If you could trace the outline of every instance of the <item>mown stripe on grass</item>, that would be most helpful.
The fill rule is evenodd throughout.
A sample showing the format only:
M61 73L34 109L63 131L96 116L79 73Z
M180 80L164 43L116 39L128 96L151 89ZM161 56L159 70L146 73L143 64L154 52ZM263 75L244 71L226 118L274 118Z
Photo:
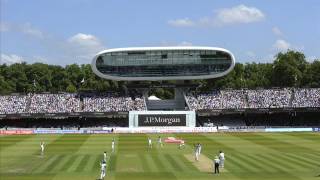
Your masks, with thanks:
M164 154L164 156L171 165L175 171L177 171L181 172L183 169L173 158L170 154Z
M261 165L260 167L262 171L271 172L281 172L281 170L280 169L275 167L276 165L275 166L271 165L272 163L270 159L266 158L262 158L260 154L252 155L254 154L247 154L247 157L251 159L251 160L255 162L255 164L259 164Z
M317 143L320 143L319 137L315 134L303 133L290 133L286 134L297 138L299 138L313 141Z
M57 163L55 167L53 167L51 171L54 172L59 172L62 168L63 165L67 163L72 156L70 155L65 154L63 159L60 159L62 160Z
M70 167L77 157L77 155L71 155L71 156L67 162L66 160L66 163L62 166L61 167L59 170L60 171L67 171L69 167Z
M303 153L304 156L308 156L310 159L314 159L318 161L320 161L320 155L313 153Z
M151 170L146 159L145 155L144 154L140 154L137 156L139 156L142 166L143 170L146 172L150 172Z
M184 163L181 155L179 154L175 154L171 156L175 161L182 169L183 172L188 172L192 171L192 169L188 169L190 168Z
M298 165L300 169L310 169L308 168L312 167L314 166L307 163L300 161L295 158L290 157L286 156L283 154L280 155L276 157L282 160L282 161L297 165L297 167Z
M96 156L94 155L90 155L88 161L87 159L87 164L84 169L83 171L88 172L90 172L91 171L93 166L94 166L95 163L99 163L99 161L96 161Z
M269 138L275 139L281 141L283 141L289 144L294 144L292 145L299 146L301 148L305 148L306 150L309 149L313 151L311 152L320 152L320 150L318 145L319 143L320 145L320 140L318 140L318 144L314 141L308 140L301 137L303 136L299 137L291 136L285 133L281 133L279 134L273 135ZM310 151L305 151L308 152Z
M265 166L264 162L266 161L270 161L267 159L263 159L261 162L261 159L256 158L261 155L259 154L244 154L242 155L246 157L245 158L251 159L249 160L258 168L259 168L260 171L271 172L279 172L279 169L273 166Z
M79 149L83 144L90 136L91 135L72 135L66 134L61 136L49 144L47 146L46 150L46 154L55 154L60 152L61 153L66 153L71 154L77 152Z
M145 156L146 160L147 161L150 168L151 172L157 172L158 170L157 166L156 166L155 162L152 158L150 154L146 154Z
M271 173L277 173L275 174L281 173L281 175L286 177L291 180L299 180L300 178L296 176L293 175L289 172L287 171L290 171L290 168L286 168L286 166L282 164L281 165L277 159L274 163L275 159L271 157L273 156L267 156L264 154L262 155L258 155L254 158L257 162L265 165L264 169L262 169L262 171L267 167L273 167L276 171Z
M295 164L288 163L285 161L281 160L282 154L262 154L265 156L271 159L272 159L273 162L282 166L284 171L289 171L293 169L298 169L296 170L300 169L299 166L298 166Z
M117 172L115 179L118 180L176 180L177 178L173 173L167 172L156 173L150 172L119 172L118 174Z
M52 172L53 168L66 156L64 155L58 155L58 156L51 164L46 167L45 172Z
M285 167L289 168L287 170L295 169L297 170L301 170L299 169L304 168L299 165L301 164L292 163L288 163L288 161L286 161L282 158L285 157L281 154L271 154L267 157L273 158L275 162L275 163L280 164L284 167Z
M33 162L32 165L34 167L29 168L31 169L30 172L33 173L40 167L44 164L42 163L44 163L50 158L52 157L46 158L38 156L35 157L39 159L35 160L34 164Z
M0 174L0 179L3 180L51 180L55 178L56 174L31 174L33 175L29 174L8 174L10 175L4 174Z
M158 169L158 172L165 172L166 171L166 167L165 166L160 159L157 154L152 154L151 156Z
M59 155L54 155L50 157L49 158L49 159L45 161L42 165L35 170L34 173L46 173L46 171L45 171L47 167L57 159Z
M96 155L94 158L94 161L90 168L90 171L95 171L99 170L100 166L100 163L102 159L100 155ZM107 168L110 169L110 165L108 164L107 163Z
M76 167L76 172L82 172L87 164L88 160L90 156L88 154L84 155L84 156L80 162L77 168Z
M311 164L315 166L320 166L320 162L315 160L314 162L313 160L306 158L304 158L298 155L290 153L286 153L285 155L290 157L298 159L300 161L301 161Z
M260 169L264 167L261 167L259 163L261 162L254 162L250 160L249 161L249 157L248 159L246 155L246 157L242 157L245 156L240 154L241 153L235 153L237 154L233 154L233 156L236 160L237 158L239 163L240 162L250 169L251 172L258 172L262 170Z
M193 171L200 172L199 169L194 166L190 161L186 159L184 155L180 154L176 155L186 167L188 171Z
M24 141L34 136L32 135L21 135L23 136L19 135L21 136L9 136L1 137L0 140L0 151L2 151L4 149L17 144L18 143L22 141Z
M110 164L108 168L111 172L115 172L116 171L117 161L117 156L118 155L114 154L110 157L110 161L109 164Z
M280 162L274 158L273 155L259 154L260 155L256 155L255 159L257 162L261 162L261 164L263 164L267 167L273 168L275 171L276 172L285 172L289 170L290 170L290 168L286 167L287 166L282 163L278 163ZM291 168L295 168L297 167L292 167L291 165Z
M67 171L70 172L75 172L78 166L84 157L84 155L76 155L76 159L74 161L68 169Z
M294 144L279 140L268 136L271 134L261 135L257 133L252 133L254 134L250 134L250 136L244 135L237 136L241 138L252 142L269 148L272 149L283 152L293 151L296 152L313 152L313 149L312 149Z

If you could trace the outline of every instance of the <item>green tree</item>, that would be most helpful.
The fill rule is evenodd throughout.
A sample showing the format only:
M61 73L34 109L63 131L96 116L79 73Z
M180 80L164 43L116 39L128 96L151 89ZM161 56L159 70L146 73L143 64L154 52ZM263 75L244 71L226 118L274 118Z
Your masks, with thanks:
M77 90L76 88L73 84L69 84L66 89L66 91L70 93L74 93L78 91Z
M28 91L30 91L30 88L35 88L36 92L48 92L52 91L52 87L51 78L52 80L51 74L51 70L50 72L49 67L47 64L39 63L34 63L36 64L28 65L27 65L25 69L27 78L28 80Z
M303 83L302 81L303 86L312 87L320 87L320 62L319 60L315 60L314 62L309 65L308 66L306 72L304 74L303 79Z
M67 74L68 78L70 82L74 86L77 88L80 87L82 79L84 78L84 76L79 66L80 65L74 64L70 64L72 65L68 65L65 67Z
M276 59L274 62L273 73L273 78L272 76L273 84L274 86L285 87L293 87L298 86L301 84L302 76L305 71L307 67L307 62L303 53L291 50L290 50L285 53L281 52L277 54Z

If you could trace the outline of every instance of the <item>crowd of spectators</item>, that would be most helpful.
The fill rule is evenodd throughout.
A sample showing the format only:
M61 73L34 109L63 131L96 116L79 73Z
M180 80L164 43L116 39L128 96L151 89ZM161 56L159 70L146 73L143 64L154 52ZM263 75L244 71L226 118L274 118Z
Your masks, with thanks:
M120 96L119 96L112 94L101 94L99 95L93 95L90 97L84 97L83 100L83 111L86 112L110 112L123 111L142 110L146 110L146 107L143 98L139 97Z
M146 110L147 108L143 97L139 96L123 96L112 93L98 94L94 94L83 96L78 94L63 93L59 94L38 94L18 95L0 96L0 114L33 113L59 113L82 112L106 112L129 111L135 110L137 111ZM233 109L256 108L262 108L311 107L320 107L320 88L298 89L272 89L250 90L216 90L209 93L193 94L189 94L185 97L190 110L211 109Z
M133 98L126 96L120 96L113 94L97 94L81 98L78 94L62 93L60 94L36 94L20 95L0 96L0 114L6 114L29 113L61 113L84 112L114 112L121 111L142 110L146 110L145 102L143 98L138 96Z
M81 111L80 106L80 99L76 97L76 94L71 94L65 93L67 94L35 94L31 95L30 104L28 111L30 113L60 113L73 112L77 112Z
M220 91L216 90L209 93L195 95L191 95L191 94L186 96L190 109L194 110L201 109L234 109L245 108L246 106L246 102L245 100L246 96L245 91L241 90L226 90Z
M246 95L245 91L241 90L225 90L227 91L222 91L222 105L223 109L236 109L245 108L246 106Z
M191 95L187 95L187 101L191 110L204 109L221 109L221 99L222 97L220 91L212 91L214 92L204 94L194 95L196 96Z
M294 92L294 97L292 102L292 106L295 107L320 107L320 88L313 88L311 89L295 89Z
M247 91L248 103L249 108L277 108L290 107L290 102L292 95L292 90L290 89L263 89L261 90L249 90Z
M195 95L189 94L186 97L188 105L191 110L207 109L233 109L256 108L276 108L299 107L320 107L320 88L308 89L293 89L285 88L283 89L272 89L250 90L229 90L213 91L212 93L198 94Z
M17 95L12 95L8 96L0 96L0 114L7 114L20 113L24 113L26 112L27 102L28 96L24 95L21 96Z

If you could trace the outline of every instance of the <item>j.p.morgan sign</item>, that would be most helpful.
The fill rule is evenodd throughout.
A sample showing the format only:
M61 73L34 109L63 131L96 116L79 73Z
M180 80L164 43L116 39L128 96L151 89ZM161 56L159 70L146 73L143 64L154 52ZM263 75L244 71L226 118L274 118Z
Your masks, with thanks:
M167 115L161 114L152 114L144 115L146 114L142 114L138 115L138 126L186 126L186 115L184 114L165 114Z

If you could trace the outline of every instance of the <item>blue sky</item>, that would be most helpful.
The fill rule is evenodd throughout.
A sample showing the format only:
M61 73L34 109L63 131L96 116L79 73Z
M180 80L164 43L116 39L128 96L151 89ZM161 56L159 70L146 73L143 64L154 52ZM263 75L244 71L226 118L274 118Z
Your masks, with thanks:
M77 63L81 64L90 62L95 53L101 50L109 48L140 46L207 46L222 47L231 50L239 62L271 62L275 54L280 51L286 51L288 48L304 52L308 60L320 59L320 0L282 0L254 1L226 0L222 1L204 0L160 0L156 1L146 0L30 0L1 0L1 21L0 25L1 41L1 63L8 63L25 61L29 63L40 62L62 65Z

